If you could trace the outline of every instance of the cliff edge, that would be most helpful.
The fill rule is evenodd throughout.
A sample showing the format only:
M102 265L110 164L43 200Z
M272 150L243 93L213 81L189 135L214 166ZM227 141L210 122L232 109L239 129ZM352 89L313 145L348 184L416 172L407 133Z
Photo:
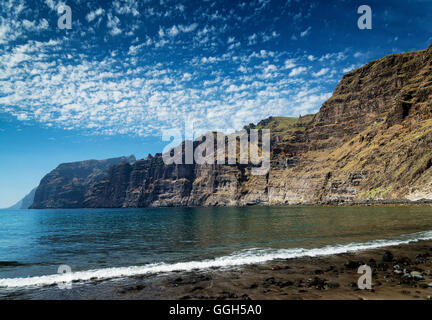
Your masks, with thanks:
M43 179L36 192L33 208L56 207L138 207L179 206L226 206L333 203L346 203L370 200L407 200L432 199L432 46L425 50L391 55L372 62L345 75L336 88L331 98L324 103L318 113L299 118L273 117L244 128L271 129L271 170L266 176L253 176L249 165L164 165L161 154L134 162L124 161L109 167L104 175L100 172L97 179L90 178L91 170L83 171L74 181L69 170L56 170ZM65 191L65 178L68 186Z

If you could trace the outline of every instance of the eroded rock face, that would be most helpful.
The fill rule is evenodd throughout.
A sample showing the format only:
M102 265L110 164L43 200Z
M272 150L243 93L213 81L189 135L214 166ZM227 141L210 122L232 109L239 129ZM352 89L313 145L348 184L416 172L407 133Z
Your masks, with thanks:
M14 210L25 209L29 209L33 203L35 194L37 188L34 188L32 191L14 205L8 208L9 209Z
M41 180L40 184L36 190L32 209L53 208L81 208L85 206L84 201L86 197L86 193L93 184L104 178L110 167L114 166L120 163L132 163L136 160L134 156L124 157L103 160L89 160L85 161L61 164L54 170L48 174Z
M44 178L36 193L34 207L137 207L180 206L223 206L319 203L335 203L371 200L432 198L432 48L421 51L389 56L370 63L345 75L336 88L332 97L324 103L318 114L297 118L272 117L244 128L271 129L271 171L265 176L255 176L251 174L251 167L246 165L164 165L161 154L134 162L123 162L110 167L104 175L100 170L97 174L85 166L58 168Z

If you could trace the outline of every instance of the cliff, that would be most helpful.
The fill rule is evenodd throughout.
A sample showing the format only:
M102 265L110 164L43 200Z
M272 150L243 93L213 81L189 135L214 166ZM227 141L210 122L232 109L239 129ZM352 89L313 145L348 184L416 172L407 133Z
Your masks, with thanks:
M44 177L37 188L34 197L34 202L30 208L34 209L51 208L80 208L84 206L84 201L86 198L86 194L92 185L104 178L110 167L123 163L132 163L136 160L134 156L122 157L103 160L90 160L78 162L60 164L59 166Z
M43 190L56 188L55 179L62 179L59 171L54 179L44 177L36 193L36 198L42 197L45 202L35 202L34 207L135 207L158 206L226 206L348 202L371 200L409 200L432 199L432 45L428 50L393 55L374 61L345 75L336 88L331 98L325 102L317 114L298 118L272 117L244 129L271 129L271 171L265 176L255 176L251 174L251 167L247 165L164 165L161 154L131 163L123 162L109 168L106 176L86 184L84 189L78 187L80 197L78 201L66 200L64 193L47 193Z
M34 188L32 191L14 205L6 209L14 210L25 209L29 209L33 203L35 194L37 188Z

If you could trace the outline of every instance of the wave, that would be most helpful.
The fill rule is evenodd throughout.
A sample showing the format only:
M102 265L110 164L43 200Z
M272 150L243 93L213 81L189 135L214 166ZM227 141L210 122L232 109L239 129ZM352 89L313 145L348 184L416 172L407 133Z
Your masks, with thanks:
M403 235L395 239L385 239L365 242L363 243L353 243L342 245L327 246L320 248L306 249L302 248L284 249L267 249L253 248L244 250L225 256L207 260L172 263L156 263L143 266L136 266L109 268L74 272L66 274L57 274L23 278L10 278L0 279L0 288L17 288L46 286L71 282L83 282L95 280L104 280L142 275L168 273L176 271L190 271L196 269L203 270L213 268L230 268L244 265L265 263L272 260L322 256L354 252L384 247L393 246L424 240L432 240L432 231L426 231L407 235Z

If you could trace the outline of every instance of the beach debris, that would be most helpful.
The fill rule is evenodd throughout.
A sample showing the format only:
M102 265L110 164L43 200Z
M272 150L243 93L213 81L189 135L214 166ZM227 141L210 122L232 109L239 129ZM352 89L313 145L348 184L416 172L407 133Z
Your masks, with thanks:
M421 272L415 271L413 271L409 274L414 278L412 279L419 280L424 280L424 278Z
M358 288L358 284L356 282L352 282L347 285L356 291L361 289Z
M274 277L269 277L271 278L267 278L263 281L263 285L267 286L272 285L274 285L276 282Z
M278 282L277 285L281 288L287 287L289 286L293 286L294 284L295 283L291 281L288 281L284 282Z
M412 261L407 257L401 257L403 258L399 258L395 261L396 263L397 264L407 266L412 264Z
M315 277L307 280L307 282L306 282L308 287L314 287L319 290L323 290L327 283L327 280L319 278L320 277Z
M325 271L326 272L333 271L335 268L336 267L332 265L328 267Z
M258 284L255 283L253 284L248 288L250 289L254 289L258 288Z
M430 254L429 253L425 253L423 254L419 254L414 258L417 260L425 261L426 259L430 257Z
M123 288L118 290L118 293L123 294L129 292L134 292L143 290L145 287L145 285L133 285L135 286L131 286Z
M196 275L198 276L188 277L186 278L178 277L172 281L172 285L175 287L187 285L192 285L196 284L200 282L204 282L211 281L212 279L212 277L207 275Z
M428 284L428 287L432 287L432 282Z
M379 263L376 267L378 271L387 271L389 267L386 263Z
M344 265L346 268L351 269L357 269L361 264L360 262L349 260L351 261L346 262Z
M274 265L269 268L274 271L283 269L281 267L277 265Z
M389 251L385 251L384 255L382 257L382 261L385 262L392 262L394 258L393 254Z
M393 266L393 269L396 270L402 271L402 268L397 264Z

